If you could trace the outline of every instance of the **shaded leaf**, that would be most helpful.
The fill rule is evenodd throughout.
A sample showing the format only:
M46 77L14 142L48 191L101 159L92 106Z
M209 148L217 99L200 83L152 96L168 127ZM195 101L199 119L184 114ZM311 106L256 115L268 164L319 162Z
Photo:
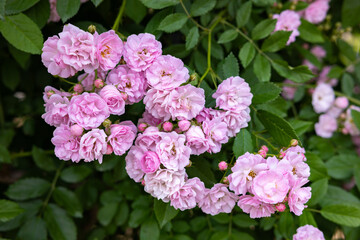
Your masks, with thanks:
M29 220L19 229L18 236L20 239L33 240L46 240L47 238L47 232L46 225L44 220L38 217L34 217Z
M16 200L25 200L34 198L39 197L43 195L48 191L50 187L50 183L47 181L43 179L39 178L27 178L19 180L18 181L9 186L9 187L5 194L10 198Z
M252 38L253 40L257 40L262 39L266 37L272 33L275 28L275 27L277 20L275 19L266 19L257 24L252 31Z
M186 37L186 50L189 50L193 48L197 45L199 38L199 31L197 27L195 25L193 28L192 27Z
M71 166L65 169L61 172L60 178L64 181L70 183L74 183L79 182L83 180L92 173L92 169L84 165L79 165L81 166Z
M180 3L179 0L140 0L146 7L156 9L161 9L166 7L175 5Z
M268 102L273 100L277 98L279 95L281 91L281 88L270 82L266 82L268 83L259 83L255 85L255 86L251 88L251 91L253 94L252 104L260 104Z
M5 11L6 15L11 15L23 12L24 11L35 5L40 0L6 0Z
M221 44L225 43L230 42L236 39L238 34L236 30L232 29L228 30L227 30L221 34L219 38L218 43Z
M44 218L46 223L47 229L49 232L52 239L61 240L76 240L77 238L77 231L76 226L72 219L68 216L67 215L65 211L56 205L54 204L49 204L46 208L44 214Z
M247 152L252 153L254 150L251 134L247 129L241 129L239 133L236 135L233 146L233 152L236 158L246 153Z
M180 29L181 29L188 19L188 18L185 14L181 13L175 13L167 16L163 19L159 25L158 29L169 33L176 31Z
M340 204L338 205L331 205L327 206L322 209L321 210L321 215L325 218L338 224L351 227L359 227L360 225L360 208L355 206L345 205Z
M152 217L148 219L141 225L140 230L140 239L145 240L155 240L159 239L160 235L160 230L156 220Z
M167 223L173 219L178 213L179 211L174 209L169 203L164 203L164 202L160 200L154 199L154 209L155 215L161 229L166 223Z
M239 74L239 66L238 62L236 58L233 54L232 51L225 59L224 61L223 68L224 77L227 78L231 77L232 76L238 76Z
M81 218L82 216L83 209L81 204L75 193L63 187L57 187L54 191L53 193L53 197L56 203L60 206L64 208L70 215L74 217Z
M277 31L274 33L268 38L263 42L261 49L265 52L275 52L285 47L288 40L289 40L290 34L293 32L285 31Z
M24 211L22 208L20 208L18 204L14 202L2 199L1 201L0 199L0 221L5 222L10 220L14 218Z
M262 82L267 82L270 80L271 74L271 67L269 62L262 54L258 54L255 59L254 64L254 72L258 79Z
M239 58L241 62L245 69L253 59L255 55L256 51L254 46L250 42L246 42L248 43L244 44L239 53Z
M45 153L43 149L38 148L37 146L33 145L32 152L32 156L34 160L36 165L41 169L45 170L46 171L52 171L56 170L56 167L52 157L49 156L49 154Z
M327 161L326 164L327 169L330 176L336 179L344 179L350 177L353 173L353 169L354 165L356 165L360 163L360 159L358 156L349 154L344 154L340 155L334 156Z
M248 1L241 5L239 9L237 10L236 15L236 19L237 27L240 28L244 26L249 20L252 10L252 5L251 1Z
M301 24L298 29L300 33L300 38L301 38L306 41L312 43L320 43L324 42L324 39L321 32L317 27L317 26L303 19L301 19Z
M191 5L190 12L191 15L197 17L195 16L200 16L205 14L214 8L216 4L216 0L195 0L195 2Z
M78 11L80 7L80 0L62 0L56 2L56 10L64 23L69 19L75 15Z

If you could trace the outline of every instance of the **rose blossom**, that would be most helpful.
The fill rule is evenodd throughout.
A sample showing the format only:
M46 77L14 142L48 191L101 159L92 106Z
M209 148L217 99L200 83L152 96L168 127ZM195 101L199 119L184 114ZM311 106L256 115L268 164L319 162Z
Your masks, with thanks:
M234 207L238 198L234 193L230 192L225 184L217 183L210 189L206 189L204 193L204 197L202 198L198 204L202 211L207 214L216 215L220 213L230 213Z
M250 106L253 95L251 94L249 85L241 77L235 76L237 77L230 77L225 80L219 85L217 91L211 96L216 99L216 106L223 110L240 111L245 109Z
M115 32L114 30L110 30L99 35L96 33L94 34L96 43L96 57L99 63L99 68L100 66L101 70L106 71L113 69L119 62L121 58L123 49L123 42Z
M93 91L95 79L95 71L94 71L90 73L84 73L78 76L78 82L83 86L85 91ZM98 69L97 73L97 77L101 79L105 79L106 75L106 72L99 69Z
M142 123L143 122L152 126L157 126L162 122L161 120L156 118L149 113L149 112L145 110L142 115L142 117L143 118L139 119L139 123Z
M83 94L73 97L70 102L68 110L70 119L72 122L76 123L87 130L100 126L103 121L110 116L109 110L107 104L98 94L94 93L90 93L84 92Z
M272 215L271 214L275 213L275 209L273 205L271 204L265 203L261 201L256 197L255 196L243 195L245 196L240 196L239 200L237 204L241 208L243 212L250 214L250 218L256 218L269 217Z
M136 182L140 182L144 175L144 172L142 171L140 161L146 150L140 147L136 146L132 146L129 151L125 158L126 163L126 167L125 168L129 177L133 179Z
M185 135L181 134L177 134L176 132L172 132L168 133L163 133L162 138L156 145L156 152L158 155L162 164L167 168L173 170L183 170L189 163L190 156L191 150L190 148L184 145L186 140Z
M170 195L174 193L180 189L184 185L185 181L186 174L184 170L182 171L175 171L168 169L160 169L153 173L146 174L144 178L145 186L144 190L150 194L154 197L167 203L170 199Z
M312 104L316 113L320 113L325 112L330 108L333 103L335 99L335 95L334 91L330 85L324 83L320 83L315 89L315 90L312 96Z
M137 130L136 126L130 121L123 121L125 122L121 122L118 124L113 124L110 126L110 130L111 134L108 136L108 140L107 140L111 145L113 149L115 154L120 156L122 155L131 147L136 136Z
M180 86L181 84L186 82L189 78L189 73L188 68L184 67L184 63L179 59L170 55L164 55L158 57L153 63L146 71L145 74L149 84L152 87L159 90L170 90Z
M337 85L338 80L336 78L330 79L328 76L329 72L330 72L332 67L330 66L324 66L320 73L319 74L317 79L317 83L326 83L333 87Z
M160 161L158 155L154 152L150 151L146 151L140 160L140 162L141 168L144 173L153 173L160 168Z
M245 195L250 188L254 178L259 172L267 169L267 166L263 157L257 154L256 155L246 152L245 154L239 157L236 161L234 165L231 169L232 173L228 176L229 184L229 189L233 191L238 195Z
M107 104L110 114L119 115L121 115L125 113L125 102L121 94L114 85L105 85L107 86L103 87L99 93L100 96L104 99Z
M199 155L205 152L209 149L209 143L207 139L206 140L205 135L201 127L193 125L193 126L190 127L186 133L185 131L186 141L186 145L190 147L191 151L191 154L195 155Z
M228 130L227 133L229 137L233 137L237 135L236 134L240 132L240 129L248 127L248 123L251 119L250 114L250 110L251 109L247 108L239 112L230 111L226 111L225 113L221 115L223 118L223 123L224 121L227 125Z
M202 127L209 144L209 147L208 152L212 153L216 153L220 151L221 149L221 144L228 142L227 125L219 118L215 118L210 121L207 121L207 120L202 123Z
M145 105L145 110L147 111L153 116L158 119L165 121L169 120L171 118L171 114L169 112L166 108L166 104L168 101L168 97L170 93L170 91L162 91L154 89L150 89L146 94L143 101Z
M290 188L288 179L281 174L274 170L270 170L266 171L262 171L254 178L252 188L254 195L261 201L266 203L275 204L283 201L285 198Z
M165 106L166 104L166 109L171 115L173 120L177 119L179 120L183 120L185 119L190 120L197 116L204 107L205 105L205 99L204 90L201 88L197 88L191 85L185 85L172 90L169 95L170 96L166 99Z
M66 160L71 160L74 162L79 162L80 158L79 153L80 142L80 138L72 135L69 126L65 125L60 125L60 126L56 128L53 134L53 138L51 140L55 147L55 154L59 159Z
M196 203L200 201L203 197L203 196L205 189L204 183L198 178L196 177L194 178L188 179L182 187L177 191L170 195L170 205L174 207L175 209L179 209L182 211L196 207Z
M328 138L332 137L333 133L337 130L337 119L328 114L321 114L319 118L319 123L318 121L315 125L315 131L317 135L324 138Z
M290 100L294 99L295 94L297 90L297 87L296 86L288 86L284 85L282 89L283 91L282 90L282 95L285 99ZM286 84L293 84L295 85L295 83L288 79L287 79L283 82Z
M129 98L125 101L129 104L136 103L142 100L145 94L148 85L145 78L143 73L134 71L125 65L120 65L111 71L108 75L106 82L108 84L116 85L119 90L126 93Z
M162 136L165 134L162 132L160 132L158 128L150 126L151 127L146 128L146 129L143 133L139 133L135 141L135 145L138 146L142 147L151 151L156 151L156 147L162 138Z
M133 70L138 72L146 70L153 62L154 60L162 54L162 46L160 42L156 40L154 35L147 33L142 33L138 35L130 35L127 40L124 46L124 53L123 51L124 58L128 66Z
M278 14L274 14L273 18L278 20L277 21L274 31L290 31L292 32L287 43L287 45L295 41L295 38L300 35L298 28L301 24L300 18L299 14L294 11L290 10L286 10Z
M317 0L309 5L304 11L304 18L308 21L314 24L317 24L323 21L326 17L327 12L329 8L329 1L327 0Z
M303 205L311 198L311 187L301 187L304 185L308 182L308 180L303 178L301 179L297 179L293 185L289 193L288 199L288 203L291 213L292 211L295 215L299 216L303 213L302 212L307 206Z
M320 60L326 56L326 52L324 48L320 46L317 45L317 46L312 47L311 49L311 53L319 60Z
M293 235L293 240L325 240L323 233L317 228L311 225L305 225L298 228L297 231L295 235Z
M103 155L106 154L107 150L106 135L103 129L93 129L92 130L88 132L81 137L80 144L80 148L79 152L80 156L85 162L89 162L94 160L98 160L100 164L102 163Z
M69 102L68 98L64 97L61 96L57 94L54 94L50 96L50 97L44 105L45 107L45 112L42 116L46 123L52 126L56 126L57 127L61 125L62 124L66 124L66 126L69 122L69 118L68 111Z

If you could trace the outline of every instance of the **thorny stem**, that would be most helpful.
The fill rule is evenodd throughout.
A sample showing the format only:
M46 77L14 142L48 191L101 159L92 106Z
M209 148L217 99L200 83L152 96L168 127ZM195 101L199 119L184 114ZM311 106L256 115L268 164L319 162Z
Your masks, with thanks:
M23 157L27 157L32 155L32 153L30 150L29 152L25 152L13 153L10 155L11 159L13 159ZM54 152L54 150L47 150L43 152L46 154L53 154Z
M117 32L119 25L121 22L122 16L124 12L126 4L126 0L123 0L123 1L118 14L116 19L112 28L115 32Z
M184 11L188 17L196 26L205 31L209 31L210 30L206 28L201 25L190 15L185 6L183 2L183 0L180 0L181 5Z

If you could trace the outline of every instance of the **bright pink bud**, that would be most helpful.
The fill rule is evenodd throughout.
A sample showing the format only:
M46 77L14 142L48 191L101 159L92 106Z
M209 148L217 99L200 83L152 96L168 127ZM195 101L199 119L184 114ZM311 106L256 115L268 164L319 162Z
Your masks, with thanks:
M222 161L218 164L219 170L223 171L227 169L228 167L227 163L224 161Z
M129 98L128 97L127 93L121 92L121 95L124 101L125 101Z
M83 128L80 126L76 124L74 126L73 124L70 128L70 130L73 136L81 136L83 132Z
M138 125L138 129L140 132L144 132L145 130L148 126L146 123L141 123Z
M267 153L265 150L261 149L258 151L259 155L261 155L264 159L266 157Z
M74 92L73 94L72 92L72 96L78 96L80 94L76 92Z
M52 90L51 90L46 93L46 94L49 99L55 92Z
M346 135L349 134L349 133L348 129L344 128L341 130L342 133Z
M282 203L278 204L276 206L277 211L282 212L284 212L286 209L286 205Z
M172 131L173 127L173 124L170 122L164 122L162 126L164 131L168 132Z
M267 153L269 150L267 146L266 145L262 145L264 146L261 146L262 151L263 150Z
M109 144L108 143L107 148L106 154L111 154L113 151L113 149L111 145Z
M142 185L145 186L145 183L144 178L141 182Z
M293 147L298 145L298 140L294 139L292 139L290 143L291 147L292 145Z
M187 120L182 120L178 122L178 125L181 131L186 131L190 128L191 124L191 122Z
M96 79L94 82L94 84L96 88L100 88L104 87L104 84L103 80L99 79Z
M344 109L349 105L349 102L347 98L345 97L337 97L335 101L335 105L339 108Z
M281 158L285 157L285 152L280 152L279 154L279 158Z
M83 86L80 84L76 84L74 87L74 91L79 94L81 94L83 91Z

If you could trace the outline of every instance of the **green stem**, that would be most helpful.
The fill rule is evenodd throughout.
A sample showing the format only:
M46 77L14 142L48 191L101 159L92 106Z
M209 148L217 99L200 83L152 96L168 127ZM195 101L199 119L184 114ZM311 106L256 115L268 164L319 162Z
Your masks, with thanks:
M112 28L115 31L117 31L120 23L121 23L121 19L125 9L126 4L126 0L123 0L122 4L119 11L116 19Z
M316 209L308 208L305 209L312 212L321 213L321 211Z
M1 94L0 97L0 128L4 127L5 121L4 113L3 111L3 107L1 99Z
M226 176L227 172L232 165L235 158L235 156L234 154L229 164L228 163L228 167L225 171L223 175L223 177L222 177L220 182L224 182L223 181Z
M208 226L210 231L213 231L213 229L209 215L206 215Z
M275 147L265 138L253 132L252 134L257 138L262 140L268 144L266 145L269 145L273 150L278 151L279 151L279 149Z
M64 82L72 85L76 85L78 83L74 83L69 81L65 79L60 77L59 79Z
M231 211L229 222L228 236L230 237L232 233L232 220L233 214Z
M190 15L185 6L183 2L183 0L180 0L180 3L184 11L188 17L196 26L205 31L209 31L210 30L206 28L201 25Z
M23 157L27 157L32 156L32 152L30 151L26 152L13 153L10 155L11 159L19 158ZM43 152L46 154L54 154L54 150L47 150Z

